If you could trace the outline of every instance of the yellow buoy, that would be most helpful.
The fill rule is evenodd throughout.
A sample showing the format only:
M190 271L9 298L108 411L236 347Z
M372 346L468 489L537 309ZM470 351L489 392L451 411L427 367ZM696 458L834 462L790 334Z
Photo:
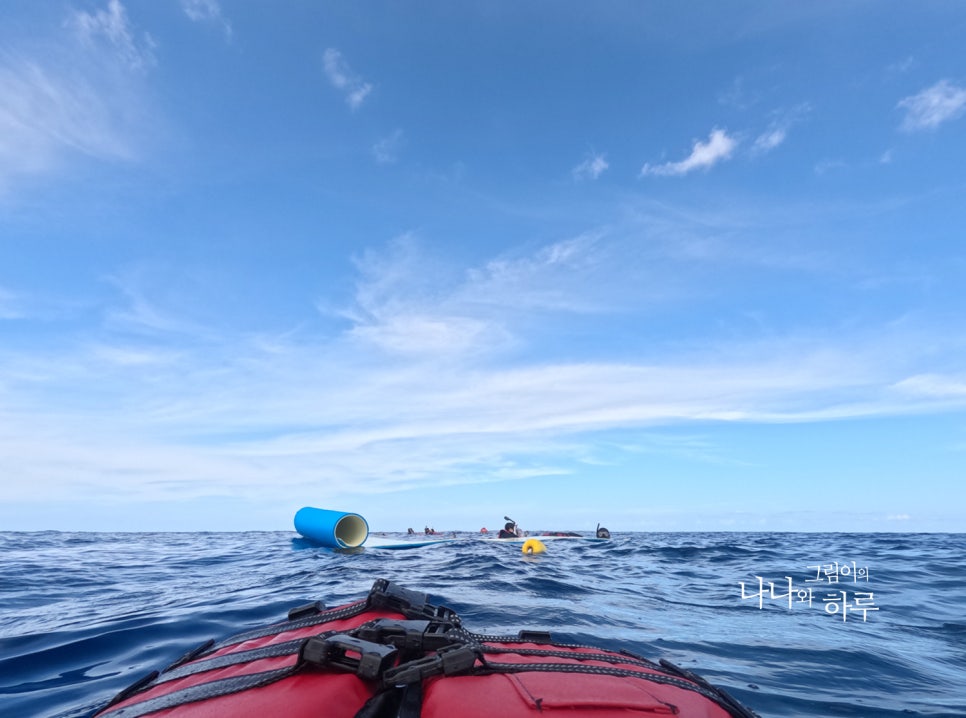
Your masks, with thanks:
M540 554L546 552L546 547L544 543L534 538L530 538L523 543L522 552L527 555Z

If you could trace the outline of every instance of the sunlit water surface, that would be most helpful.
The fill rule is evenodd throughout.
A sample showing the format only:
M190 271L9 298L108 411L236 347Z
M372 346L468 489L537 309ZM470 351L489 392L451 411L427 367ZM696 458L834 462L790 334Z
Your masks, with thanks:
M950 718L966 716L966 534L869 534L655 533L616 534L610 542L555 541L542 556L524 557L519 546L487 542L467 533L459 541L421 549L341 551L298 547L291 533L0 533L0 717L82 718L143 674L167 664L203 641L282 619L290 607L321 599L330 607L363 598L376 578L390 578L458 611L468 629L482 633L513 633L522 628L550 630L557 640L624 648L653 659L667 658L717 683L765 718L833 716Z

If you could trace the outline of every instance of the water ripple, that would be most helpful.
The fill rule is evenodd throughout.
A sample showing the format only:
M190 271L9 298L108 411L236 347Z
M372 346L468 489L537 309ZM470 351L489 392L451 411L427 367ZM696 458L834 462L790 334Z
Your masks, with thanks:
M84 534L43 532L0 534L0 703L2 715L80 718L141 675L166 664L207 639L283 618L289 607L320 599L332 607L364 596L377 576L395 580L457 610L473 631L511 634L522 628L550 630L560 640L628 650L654 659L667 658L722 685L765 717L843 716L943 718L966 715L962 686L966 684L966 535L660 533L616 535L610 543L553 541L544 555L525 557L518 546L484 542L469 534L463 541L411 551L341 551L296 547L290 533ZM842 615L829 611L828 594L843 590L873 592L878 612ZM869 569L868 580L819 581L822 566L835 563ZM770 597L770 583L782 595L789 576L797 590L811 589L811 604ZM766 592L759 609L758 576ZM740 582L752 597L742 599Z

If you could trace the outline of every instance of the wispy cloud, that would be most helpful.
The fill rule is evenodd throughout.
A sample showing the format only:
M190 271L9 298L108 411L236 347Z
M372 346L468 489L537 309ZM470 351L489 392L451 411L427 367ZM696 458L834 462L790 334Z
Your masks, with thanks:
M263 353L242 335L198 351L160 352L125 340L82 347L62 347L46 361L0 353L0 366L8 400L0 421L0 467L9 479L0 485L4 500L39 498L59 489L82 490L91 498L124 495L148 500L236 494L265 499L280 491L308 492L325 485L326 496L352 491L387 492L406 488L517 479L571 471L575 462L593 461L601 433L691 422L787 422L879 415L903 411L902 403L881 402L878 390L891 371L877 363L873 346L857 353L848 348L768 346L733 353L729 360L718 350L702 360L673 357L647 363L539 361L514 366L480 360L458 361L429 352L384 361L359 346L352 331L346 338L322 345L316 341L290 342L286 350ZM425 320L447 322L447 315L426 313Z
M846 168L848 165L844 160L838 159L826 158L815 163L813 170L817 175L824 175L828 173Z
M358 109L370 94L373 88L371 84L367 82L353 72L339 50L333 48L329 48L324 51L323 62L325 75L333 86L343 92L347 103L353 110Z
M18 177L46 174L58 168L73 152L104 160L130 160L136 156L133 131L113 111L112 103L120 98L105 94L103 88L92 84L90 79L77 72L47 68L30 59L8 57L0 70L0 189L11 186Z
M232 28L230 23L224 16L218 0L182 0L182 8L189 19L195 22L205 22L215 24L221 26L227 38L232 37Z
M414 234L405 234L394 239L384 251L369 250L355 260L359 276L353 304L339 311L339 315L353 323L347 336L393 355L456 357L501 346L507 341L505 331L498 323L477 312L472 312L455 296L451 286L453 269L442 265L425 251Z
M943 398L960 400L966 396L966 376L960 375L920 374L905 379L895 384L894 389L910 395L940 399Z
M20 303L18 295L11 291L7 290L0 286L0 320L5 320L18 319L24 316L22 311L19 306Z
M686 331L654 347L648 339L653 322L716 311L717 296L672 317L672 304L639 301L644 286L668 276L686 279L693 264L707 264L719 275L735 265L725 246L704 254L669 245L733 233L739 222L682 208L628 228L614 226L534 246L514 247L469 266L444 261L410 234L358 256L355 290L344 301L339 331L280 330L277 338L206 327L190 309L206 282L177 284L168 273L152 279L139 272L117 272L109 287L114 289L102 326L60 335L51 349L19 350L5 343L0 350L0 476L0 500L40 500L52 491L81 493L95 500L121 495L146 500L240 495L270 502L273 496L372 492L520 479L573 472L588 464L618 460L641 447L650 429L694 423L818 421L966 407L961 377L930 374L920 357L956 354L955 337L890 336L885 329L819 332L788 327L751 336ZM694 274L686 292L694 302L709 274ZM716 461L714 446L694 447L693 461ZM775 225L796 222L786 207L775 210ZM618 325L630 346L614 346L612 332ZM776 232L760 231L769 246L781 240ZM717 320L733 322L733 311L718 311Z
M606 233L603 229L556 241L524 254L514 253L494 258L479 267L471 268L458 296L470 306L494 306L541 311L575 313L591 313L599 311L610 304L604 278L611 270L614 257L603 241Z
M738 144L737 139L728 135L726 131L714 128L706 142L696 140L693 145L691 154L684 160L657 165L645 164L641 170L641 176L651 175L660 176L681 176L697 170L706 170L718 163L730 158Z
M917 59L913 56L908 56L890 64L886 68L886 72L890 74L902 75L915 68L919 63Z
M84 42L92 45L103 44L109 48L122 63L131 69L143 70L156 65L155 53L156 43L148 33L142 33L139 38L129 22L126 10L120 0L109 0L108 7L91 13L76 11L73 15L70 22Z
M721 105L734 108L740 110L746 110L761 101L757 94L751 92L747 89L745 79L741 76L737 76L728 88L718 93L718 101Z
M770 128L756 138L753 144L753 151L760 153L768 152L783 144L787 136L787 128L779 126Z
M603 155L594 153L572 169L571 173L575 180L597 180L603 172L610 166Z
M379 164L390 164L395 163L398 159L399 152L402 147L404 139L404 135L402 129L396 129L387 136L382 138L373 145L372 150L373 156Z
M763 154L771 151L784 144L793 125L802 120L810 111L810 107L806 102L790 109L780 110L772 113L773 118L767 129L758 136L753 143L751 149L751 154Z
M897 107L906 111L900 126L902 130L909 132L937 129L940 125L958 118L966 111L966 89L958 86L945 79L914 95L905 98L898 103Z
M145 265L125 269L105 278L106 282L114 287L118 294L119 299L104 310L104 318L108 329L130 335L149 336L168 335L180 336L182 341L186 339L208 339L210 330L187 310L180 306L180 301L171 298L181 292L190 293L192 285L197 285L200 281L192 277L180 277L178 282L171 276L173 272L163 267L149 267Z
M9 190L20 178L49 175L57 171L71 158L80 155L101 160L133 160L139 156L139 143L155 125L147 110L143 83L146 71L155 64L153 43L147 35L137 39L122 5L115 0L105 8L92 13L74 12L65 23L54 30L41 51L30 54L13 50L0 55L0 191Z

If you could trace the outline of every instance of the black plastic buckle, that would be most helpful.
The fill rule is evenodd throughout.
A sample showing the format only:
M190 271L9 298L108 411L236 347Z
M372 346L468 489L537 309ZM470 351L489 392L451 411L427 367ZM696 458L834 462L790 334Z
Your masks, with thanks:
M444 675L449 676L467 672L473 668L478 657L477 650L467 644L442 648L434 655L411 661L386 671L383 676L383 683L387 686L399 686L419 682L431 676L438 675Z
M353 673L364 679L375 679L380 677L395 660L397 651L394 647L370 642L345 634L337 634L326 637L318 636L307 639L302 645L299 654L299 665L306 663L323 667L329 667Z
M288 612L287 617L289 621L293 621L310 616L316 615L326 610L325 604L321 601L317 601L306 604L293 608Z
M455 627L450 623L426 620L400 620L381 618L359 627L353 631L354 635L366 641L392 645L401 650L416 651L434 651L453 644L465 641L453 633Z
M551 633L547 631L531 630L520 630L518 633L518 640L525 642L537 644L552 644L553 641Z
M367 599L367 603L370 608L375 607L402 613L408 619L419 619L444 622L459 626L461 621L455 611L444 606L436 606L429 603L427 594L407 589L385 579L378 579L374 582Z

